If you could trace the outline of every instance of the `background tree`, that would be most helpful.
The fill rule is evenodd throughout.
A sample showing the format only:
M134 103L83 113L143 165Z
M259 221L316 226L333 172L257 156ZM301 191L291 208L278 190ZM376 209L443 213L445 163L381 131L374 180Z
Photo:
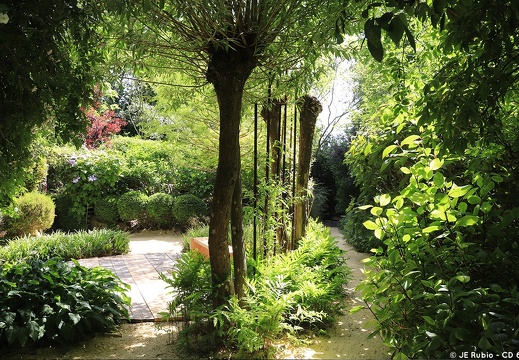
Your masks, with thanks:
M30 145L37 133L36 129L42 126L53 129L57 137L67 140L74 139L75 135L85 130L87 123L85 116L81 111L81 106L87 103L97 76L96 65L101 58L102 49L98 35L95 30L101 20L90 2L76 1L44 0L36 2L10 1L0 3L0 12L3 16L3 20L0 24L0 107L2 111L0 122L0 184L0 205L8 205L12 196L19 191L24 179L24 167L30 157ZM81 142L80 138L75 138L76 142Z
M294 65L299 58L312 52L317 53L317 47L330 39L328 29L333 28L324 21L337 11L333 2L309 3L296 0L272 1L216 1L198 2L186 6L182 1L161 2L145 1L143 8L136 9L132 14L146 30L141 37L136 36L136 27L130 28L127 38L140 49L151 48L156 55L169 62L169 67L181 65L198 75L199 80L204 79L213 85L219 106L219 157L211 215L209 241L211 264L216 305L222 304L232 291L230 281L230 258L228 252L228 232L234 192L240 192L240 148L239 139L243 94L247 80L258 66L276 69L287 69ZM244 253L243 240L234 238L233 242L235 266L243 263L235 257ZM236 228L241 227L242 220L234 218L232 222L234 235L243 233ZM235 286L239 294L243 285L243 277L235 277ZM232 211L233 216L241 217L242 211ZM233 205L240 207L242 202Z

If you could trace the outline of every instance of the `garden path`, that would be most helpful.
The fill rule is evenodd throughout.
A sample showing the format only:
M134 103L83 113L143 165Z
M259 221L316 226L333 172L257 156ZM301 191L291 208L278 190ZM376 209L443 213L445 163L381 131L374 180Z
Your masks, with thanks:
M160 273L169 274L182 250L182 240L180 235L169 232L159 232L147 231L130 235L130 254L98 258L81 259L79 263L86 267L94 267L99 266L111 270L124 282L130 285L131 289L127 295L131 297L130 318L132 322L161 321L161 312L166 312L168 308L168 303L171 299L170 290L166 288L167 284L158 277Z

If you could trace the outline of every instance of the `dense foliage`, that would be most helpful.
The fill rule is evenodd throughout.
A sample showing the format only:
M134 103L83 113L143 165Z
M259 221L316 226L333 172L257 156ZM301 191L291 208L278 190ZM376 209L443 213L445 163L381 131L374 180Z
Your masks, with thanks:
M228 350L232 348L242 356L268 354L272 352L271 343L280 337L296 333L300 330L326 328L340 311L344 294L344 286L348 278L348 270L345 265L344 253L340 250L327 228L315 222L311 222L301 245L296 251L275 256L256 265L256 275L250 274L247 295L242 299L232 298L229 304L212 312L212 306L210 268L208 261L196 251L185 253L179 260L171 278L165 276L161 277L173 288L174 298L170 305L169 316L182 316L186 324L181 334L181 344L192 351L200 352L214 350L218 340L225 339Z
M173 204L172 210L172 214L175 220L181 227L186 228L190 225L196 225L196 221L202 219L207 213L207 206L203 200L194 195L190 194L186 194L180 196L176 198Z
M23 195L15 200L16 207L13 215L9 216L5 221L6 223L7 233L9 237L28 235L34 235L50 228L54 222L55 214L55 205L51 197L47 195L35 192L31 192Z
M116 225L119 219L119 216L117 206L117 198L113 196L109 197L103 198L97 201L94 207L94 213L95 219L103 224L108 227L112 227Z
M402 172L409 175L409 183L398 195L383 194L378 197L376 206L369 207L371 214L377 217L375 221L369 220L363 224L374 232L376 237L384 242L386 249L379 248L376 253L383 256L372 257L368 264L374 269L367 271L367 279L359 288L379 322L379 331L397 352L412 357L446 357L452 351L459 353L473 350L501 352L517 348L519 297L517 286L518 260L517 229L511 225L519 219L519 211L499 208L493 193L502 186L505 179L497 173L473 174L463 184L459 178L448 178L444 175L455 163L456 159L440 156L435 149L425 147L413 150L422 139L417 136L413 136L402 142L402 151L415 162L412 166L400 168Z
M124 294L130 287L123 283L108 270L100 268L87 269L75 262L71 265L55 259L47 260L31 260L27 262L0 263L0 353L26 346L37 345L69 344L83 339L96 332L109 332L114 330L116 325L129 318L128 307L131 300Z
M36 237L27 236L9 241L6 245L0 248L0 261L21 262L25 262L35 260L46 260L51 258L55 258L66 261L73 259L77 259L125 254L129 251L129 238L127 233L119 231L109 230L95 230L93 231L80 231L69 234L58 232L54 232L53 234Z
M147 221L150 226L154 228L163 228L172 227L173 221L173 215L172 211L174 199L171 195L163 193L155 193L149 197L146 205Z
M81 105L87 103L94 81L98 75L95 65L101 58L102 46L98 46L100 40L96 31L100 21L99 15L94 16L93 3L80 1L43 0L29 4L22 1L3 1L0 10L4 21L0 22L0 107L3 111L0 126L2 137L0 144L0 169L10 169L10 171L0 171L0 206L9 205L11 197L17 195L25 177L24 169L31 161L32 142L42 132L55 135L64 139L72 139L86 127L86 119L80 109Z
M136 138L117 137L112 139L109 145L94 150L76 149L69 147L53 147L46 150L49 167L47 181L47 189L54 197L56 205L56 228L66 230L88 228L95 212L97 202L104 203L107 198L118 197L129 191L140 191L147 195L158 193L165 193L178 196L188 193L204 198L210 197L214 172L201 170L178 165L178 156L175 145L162 141L144 140ZM100 221L110 223L117 220L105 218L110 214L105 214ZM137 218L131 216L130 220L122 219L126 222Z
M517 93L511 83L517 80L507 59L516 55L518 45L510 43L517 29L517 5L511 2L469 1L440 1L434 9L422 2L409 10L409 14L421 7L423 18L446 11L445 28L443 32L416 22L411 23L418 42L411 44L417 52L384 44L384 63L360 62L357 67L358 82L356 91L361 100L356 116L357 132L347 156L347 161L362 190L345 230L361 235L355 228L361 222L373 234L363 240L374 248L375 255L368 262L367 278L359 287L366 303L377 318L377 332L392 349L396 358L461 356L464 351L496 354L517 348L518 318L517 274L518 238L517 166L517 114L515 108ZM374 18L380 16L378 5L369 11ZM506 21L493 15L507 10ZM498 36L490 35L499 29L506 31ZM396 13L392 12L384 17L391 20ZM395 1L396 8L404 5Z
M139 191L130 191L120 196L117 202L117 208L120 219L127 222L135 220L139 221L141 223L145 223L146 219L146 214L148 199L147 195Z

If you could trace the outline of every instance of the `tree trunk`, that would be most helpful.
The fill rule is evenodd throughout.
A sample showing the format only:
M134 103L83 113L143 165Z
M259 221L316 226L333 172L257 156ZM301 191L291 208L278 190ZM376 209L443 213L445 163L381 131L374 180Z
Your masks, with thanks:
M247 273L245 244L244 241L243 218L242 199L242 187L241 174L239 174L236 183L233 195L233 201L231 213L232 242L234 271L234 291L236 296L240 299L244 297L245 293L245 280Z
M220 118L219 145L219 154L209 226L209 250L212 275L213 297L214 306L218 307L226 303L232 292L228 233L235 190L238 186L241 191L241 184L237 185L240 179L241 166L239 137L243 94L245 83L255 66L255 61L251 49L245 48L239 48L236 50L227 52L222 49L214 49L211 58L206 75L209 82L213 84L218 101ZM242 251L239 247L243 245L243 235L239 245L238 237L234 237L239 257ZM235 211L241 211L241 196L240 200L235 202L240 205ZM240 276L244 276L243 270L239 271ZM235 216L235 222L242 221Z
M281 162L283 157L283 150L285 145L281 138L282 128L282 109L285 104L285 100L274 99L269 103L270 107L263 107L261 114L267 124L269 143L269 157L268 162L269 169L267 182L273 185L280 186L284 186L283 181ZM287 246L287 239L288 237L284 220L284 215L286 210L283 206L283 202L279 199L273 198L271 202L274 208L273 210L276 223L277 223L276 234L276 240L278 245L281 250L285 251ZM270 215L269 202L270 197L266 197L265 208L265 214L267 218Z
M317 117L322 110L322 106L317 98L306 95L301 100L300 119L300 128L298 166L296 180L296 189L295 193L296 197L294 208L294 227L293 242L291 245L292 250L297 248L299 242L304 235L305 229L307 222L307 212L308 200L307 191L311 160L313 139Z

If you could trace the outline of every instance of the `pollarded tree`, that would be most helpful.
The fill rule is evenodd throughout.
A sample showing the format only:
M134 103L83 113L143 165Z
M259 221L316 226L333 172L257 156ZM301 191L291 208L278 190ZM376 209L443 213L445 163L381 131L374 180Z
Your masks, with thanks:
M209 244L215 305L221 305L233 291L230 270L230 257L228 251L228 231L231 222L235 278L235 291L240 296L243 292L245 269L245 250L242 237L241 185L240 176L241 171L239 134L243 95L246 82L258 66L277 71L291 69L302 57L316 55L324 45L332 42L330 32L341 9L338 3L331 1L275 0L215 0L186 2L179 0L163 1L145 0L142 7L131 7L133 2L124 5L124 11L130 10L131 23L125 38L133 45L133 49L149 50L148 55L155 55L168 68L176 66L185 70L193 70L204 75L205 80L213 85L218 100L220 121L219 144L219 156L211 214Z

